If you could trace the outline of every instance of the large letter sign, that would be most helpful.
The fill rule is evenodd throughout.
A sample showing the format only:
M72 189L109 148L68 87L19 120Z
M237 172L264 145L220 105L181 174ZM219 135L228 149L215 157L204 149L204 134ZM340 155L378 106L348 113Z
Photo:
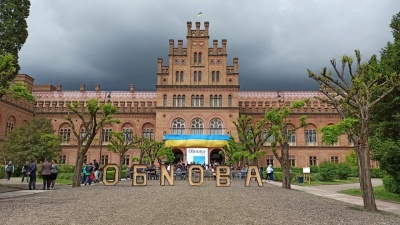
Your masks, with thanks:
M230 167L228 166L216 166L216 186L219 187L227 187L231 185L230 171ZM224 182L221 182L222 181Z
M189 183L193 186L201 186L203 184L204 180L204 170L202 166L194 164L195 165L190 165L188 171L188 179ZM199 180L200 181L194 182L192 177L194 174L195 178L197 176L199 176Z
M147 184L147 172L145 170L148 167L145 165L133 165L132 183L132 186L146 186ZM138 178L142 178L143 180L142 182L138 182ZM142 171L144 170L144 172L139 172L138 170Z
M165 165L161 165L160 168L161 168L160 177L160 184L161 186L165 186L165 179L167 180L170 186L173 186L174 184L174 165L170 165L170 171L167 171Z
M248 169L246 176L245 186L248 187L250 186L250 182L251 178L255 178L258 183L259 188L260 187L263 186L263 185L259 171L258 166L256 166L252 165L254 166L249 166Z
M104 173L102 177L102 181L105 185L109 186L113 186L117 184L119 181L119 166L114 164L107 164L103 169ZM110 168L114 168L115 170L115 177L113 181L108 181L107 178L107 170Z

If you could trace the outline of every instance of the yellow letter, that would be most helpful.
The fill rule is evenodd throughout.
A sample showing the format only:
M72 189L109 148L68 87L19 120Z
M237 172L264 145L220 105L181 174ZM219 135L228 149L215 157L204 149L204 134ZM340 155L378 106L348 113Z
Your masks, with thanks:
M168 172L165 165L160 165L161 170L160 173L160 184L161 186L165 186L165 177L171 187L172 186L174 185L174 166L175 165L171 164L169 174Z
M225 165L221 166L216 166L216 186L219 187L226 187L230 186L231 182L230 175L230 167ZM220 182L223 181L223 183Z
M142 172L138 172L138 169L144 169L144 170L148 167L145 165L133 165L132 184L132 186L146 186L147 184L147 173L146 171ZM143 181L142 182L138 182L138 179L139 177L143 179Z
M102 181L105 185L109 186L116 185L119 181L119 166L115 164L108 164L104 166L103 171ZM113 168L115 169L115 173L114 180L112 182L107 180L107 169L110 169L108 168Z

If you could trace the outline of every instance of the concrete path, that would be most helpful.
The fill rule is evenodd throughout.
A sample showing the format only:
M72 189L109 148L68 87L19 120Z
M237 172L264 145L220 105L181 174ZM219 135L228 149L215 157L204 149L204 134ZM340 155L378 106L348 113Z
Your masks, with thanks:
M330 185L307 186L291 185L292 189L302 191L310 194L332 199L349 203L361 206L363 206L363 202L362 197L354 196L338 193L338 191L349 189L361 188L360 187L359 183L354 183L350 184ZM394 203L378 200L376 200L378 210L384 211L400 215L400 204ZM373 186L382 186L382 179L372 179ZM267 182L265 183L278 186L282 186L282 182Z

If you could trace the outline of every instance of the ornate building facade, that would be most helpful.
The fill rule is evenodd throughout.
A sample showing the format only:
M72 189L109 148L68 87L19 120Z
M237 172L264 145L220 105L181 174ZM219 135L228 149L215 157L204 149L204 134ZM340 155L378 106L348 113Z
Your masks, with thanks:
M220 45L218 40L213 40L210 47L209 32L209 22L204 22L204 29L200 29L201 23L196 21L194 30L191 22L187 22L186 47L183 40L177 40L177 47L174 40L169 40L169 60L165 64L162 58L158 58L156 91L145 92L135 90L135 85L130 85L130 91L102 91L99 85L95 85L95 91L87 91L82 83L79 91L63 91L61 85L33 85L33 79L27 75L18 75L16 80L25 82L36 97L36 103L32 104L21 101L14 101L6 96L0 100L0 141L7 139L7 131L14 129L34 117L45 117L51 119L56 133L63 137L61 163L75 164L77 146L70 127L64 117L69 113L65 103L77 102L85 109L87 100L97 98L102 103L109 101L119 108L115 117L120 120L120 124L106 125L94 140L85 158L88 162L99 158L102 164L117 163L119 159L117 155L107 151L110 131L122 131L159 140L163 140L171 136L208 138L213 140L217 137L238 136L233 122L241 115L250 115L256 121L262 118L266 110L284 105L290 105L292 101L308 98L312 100L303 108L291 112L290 119L294 126L298 125L300 116L307 115L308 124L304 129L300 129L291 137L290 160L292 166L301 167L315 165L323 161L342 162L353 147L346 136L342 135L334 146L328 146L321 144L321 135L318 130L327 125L336 123L341 120L335 109L331 106L314 99L317 95L322 97L322 93L315 91L284 91L278 93L274 91L240 91L239 80L238 58L233 58L232 65L227 60L227 39L222 39ZM220 145L204 145L200 142L185 142L186 144L171 145L177 161L189 162L190 149L204 149L206 163L222 162L223 158L219 153L222 149ZM262 165L270 164L279 165L269 148L268 140L263 147L266 153L260 161ZM125 164L132 164L132 157L139 157L140 149L130 149L126 155ZM278 101L278 95L283 96L283 101Z

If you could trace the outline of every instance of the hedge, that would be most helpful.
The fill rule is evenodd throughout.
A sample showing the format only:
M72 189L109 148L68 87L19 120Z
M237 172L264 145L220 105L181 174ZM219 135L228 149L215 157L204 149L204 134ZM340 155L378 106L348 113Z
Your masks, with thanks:
M5 177L5 166L1 165L0 166L0 179L4 179Z

